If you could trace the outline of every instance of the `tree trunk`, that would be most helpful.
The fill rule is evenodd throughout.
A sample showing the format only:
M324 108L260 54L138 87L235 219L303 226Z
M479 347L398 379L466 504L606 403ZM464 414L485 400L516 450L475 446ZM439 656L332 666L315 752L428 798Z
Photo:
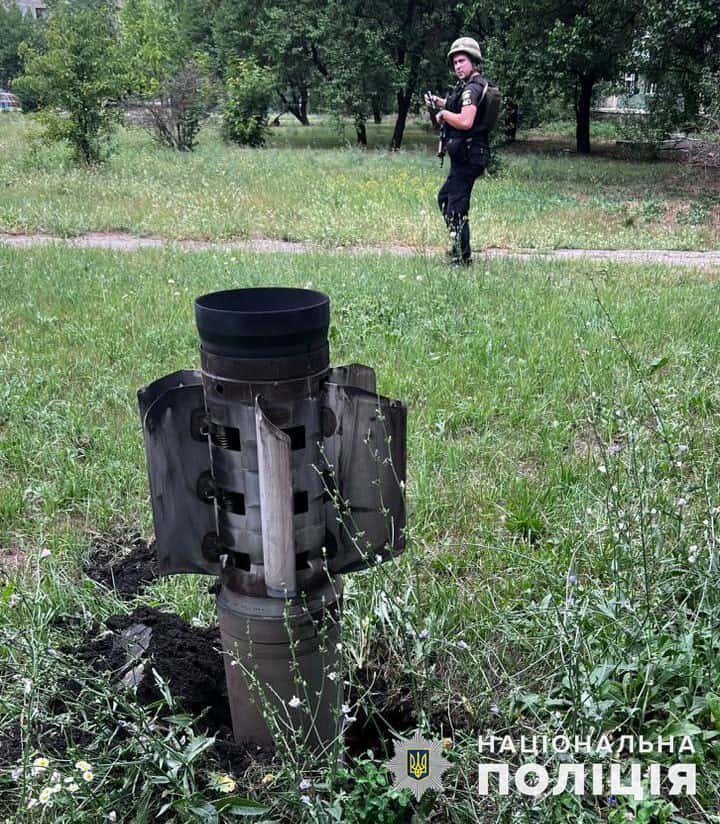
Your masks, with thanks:
M505 138L507 142L514 142L516 138L519 119L519 109L517 105L511 102L509 102L506 108L504 130Z
M407 80L405 87L397 92L398 113L389 149L392 151L398 150L401 145L412 98L416 88L418 77L420 59L418 55L413 54L410 59Z
M579 89L576 93L576 143L577 153L587 155L591 154L590 137L590 111L592 92L595 81L593 77L582 77L579 82Z
M303 126L311 126L308 117L308 104L309 94L307 86L303 86L300 90L299 95L299 115L298 119Z
M411 94L407 94L402 90L397 92L397 107L398 111L394 129L390 144L390 151L398 150L401 146L408 113L410 106Z
M303 85L298 88L293 88L290 100L279 90L277 90L278 95L286 111L290 113L304 126L310 126L307 114L308 102L308 91L307 87Z
M380 124L382 121L382 113L380 107L379 100L375 97L373 97L372 101L373 119L375 124Z
M357 140L357 145L363 147L367 148L367 139L366 124L364 118L356 117L355 120L355 125Z

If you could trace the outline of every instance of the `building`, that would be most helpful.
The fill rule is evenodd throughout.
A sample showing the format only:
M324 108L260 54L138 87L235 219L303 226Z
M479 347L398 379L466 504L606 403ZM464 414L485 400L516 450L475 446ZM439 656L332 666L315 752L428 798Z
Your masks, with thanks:
M630 72L624 74L619 85L621 86L617 93L610 96L603 97L594 111L607 114L621 113L636 114L647 113L651 99L656 94L656 85L637 72Z
M16 0L22 14L25 15L29 14L36 19L44 19L47 15L47 7L44 0Z

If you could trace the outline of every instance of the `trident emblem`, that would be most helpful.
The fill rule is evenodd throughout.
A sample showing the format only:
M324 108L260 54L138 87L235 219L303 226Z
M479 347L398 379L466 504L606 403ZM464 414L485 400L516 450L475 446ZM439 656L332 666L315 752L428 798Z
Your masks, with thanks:
M407 752L408 763L407 761L407 770L408 776L420 781L429 776L429 749L410 749Z

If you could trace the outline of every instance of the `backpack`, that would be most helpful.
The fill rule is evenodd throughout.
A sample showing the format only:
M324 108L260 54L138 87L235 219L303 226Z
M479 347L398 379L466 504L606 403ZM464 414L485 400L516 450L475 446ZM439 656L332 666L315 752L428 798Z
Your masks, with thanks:
M483 91L479 101L479 105L484 103L477 124L477 128L487 134L493 131L497 124L501 108L502 95L497 85L481 77L481 81L484 85Z

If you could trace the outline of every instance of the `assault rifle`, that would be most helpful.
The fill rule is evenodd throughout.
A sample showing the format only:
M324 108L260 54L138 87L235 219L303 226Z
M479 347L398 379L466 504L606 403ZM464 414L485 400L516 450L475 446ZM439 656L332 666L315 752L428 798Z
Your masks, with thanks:
M439 124L436 117L440 109L435 103L435 97L431 91L426 91L424 95L424 100L429 113L432 124L436 129L439 126L439 140L437 154L441 161L441 166L445 155L446 131L446 127L444 121Z

